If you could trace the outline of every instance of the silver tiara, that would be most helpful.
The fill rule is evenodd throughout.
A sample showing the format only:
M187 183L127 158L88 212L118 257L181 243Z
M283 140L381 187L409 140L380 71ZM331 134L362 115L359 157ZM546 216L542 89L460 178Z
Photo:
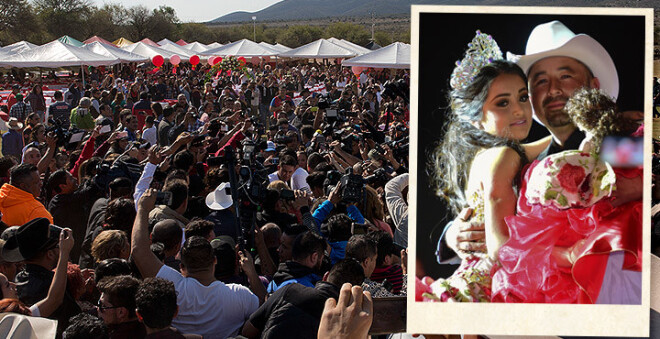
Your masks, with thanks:
M502 52L492 36L477 30L475 36L470 43L463 59L456 62L456 66L453 71L450 80L450 84L453 89L462 89L466 87L471 83L482 68L496 60L503 60Z

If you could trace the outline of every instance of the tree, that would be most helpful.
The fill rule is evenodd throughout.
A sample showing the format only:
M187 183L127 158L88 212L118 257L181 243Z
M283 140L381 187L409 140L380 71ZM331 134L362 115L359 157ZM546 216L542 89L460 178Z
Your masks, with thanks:
M41 26L34 14L33 8L27 0L0 0L0 42L3 46L17 41L24 40L28 40L36 42L42 42L36 37L40 37Z
M85 36L88 37L97 35L110 40L113 40L123 35L128 21L128 16L127 11L123 6L115 4L106 4L100 8L92 8L91 12L88 16L85 24L82 30L86 32Z
M261 41L264 41L268 43L273 44L280 42L277 38L282 34L283 34L284 29L277 27L270 27L266 30L266 26L262 24L261 27L257 26L257 37L261 37ZM259 33L262 32L261 34Z
M395 34L393 34L393 37L394 41L407 43L410 44L410 30L406 30L408 31L398 32Z
M153 40L158 41L164 38L171 38L176 30L178 21L173 8L166 6L161 6L153 11L147 22L148 26L148 31L147 36Z
M214 42L216 37L215 33L207 26L203 24L197 23L184 23L179 26L177 36L182 39L189 42L197 41L206 44Z
M282 34L277 38L280 43L292 48L295 48L314 41L320 39L322 36L322 30L318 27L312 26L294 25L296 26L291 26L282 32Z
M384 47L394 42L392 38L391 34L388 33L383 31L378 31L374 32L374 39L377 44Z
M342 22L336 22L326 27L324 34L326 38L334 37L334 38L347 40L352 42L356 44L364 46L369 42L371 36L368 30L364 26L352 23Z
M144 6L134 6L128 10L128 26L129 30L128 34L129 38L135 41L140 40L148 36L149 31L149 22L150 14L148 9Z
M92 6L88 0L35 0L35 7L37 15L43 24L47 32L56 37L64 35L69 35L77 39L85 39L84 33L79 30L72 30L72 27L81 28L85 22L85 16L89 13Z

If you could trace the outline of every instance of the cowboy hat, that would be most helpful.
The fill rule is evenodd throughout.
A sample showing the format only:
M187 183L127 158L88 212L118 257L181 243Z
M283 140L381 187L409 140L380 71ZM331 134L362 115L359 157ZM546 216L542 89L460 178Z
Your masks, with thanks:
M233 203L232 197L229 191L230 187L230 183L224 182L219 185L213 192L209 193L206 197L206 204L210 209L215 210L223 210L229 208Z
M18 231L7 239L2 249L2 256L5 261L10 262L18 262L31 259L44 250L47 250L57 245L62 228L51 224L47 218L36 218L19 227Z
M7 121L7 125L10 129L17 130L21 130L23 127L23 123L22 123L15 117L10 117L8 123Z
M595 77L599 79L600 89L616 100L619 90L619 82L616 67L610 55L600 43L588 35L584 34L576 34L559 21L553 21L536 26L531 33L526 46L525 55L519 56L519 60L517 56L507 58L514 61L528 74L532 65L538 61L547 57L560 56L571 57L581 62L588 67Z

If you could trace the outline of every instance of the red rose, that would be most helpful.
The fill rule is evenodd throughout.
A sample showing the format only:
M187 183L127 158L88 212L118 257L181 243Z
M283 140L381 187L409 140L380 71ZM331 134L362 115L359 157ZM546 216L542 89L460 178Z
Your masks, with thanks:
M423 296L424 293L432 293L432 289L427 285L424 283L428 281L427 279L421 280L420 279L416 277L415 285L415 300L418 301L423 301L424 297Z
M584 180L586 175L583 167L569 164L565 164L557 175L557 179L559 180L561 187L568 191L575 194L578 190L578 188Z

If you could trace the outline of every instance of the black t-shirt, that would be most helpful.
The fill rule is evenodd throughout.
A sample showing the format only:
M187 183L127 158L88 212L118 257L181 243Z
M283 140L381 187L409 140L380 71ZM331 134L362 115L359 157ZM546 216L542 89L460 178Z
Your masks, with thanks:
M249 320L251 324L261 332L261 338L291 338L293 332L297 338L316 338L325 302L329 298L339 298L339 288L327 282L321 281L313 289L296 283L287 285L279 289L260 307L251 316Z

